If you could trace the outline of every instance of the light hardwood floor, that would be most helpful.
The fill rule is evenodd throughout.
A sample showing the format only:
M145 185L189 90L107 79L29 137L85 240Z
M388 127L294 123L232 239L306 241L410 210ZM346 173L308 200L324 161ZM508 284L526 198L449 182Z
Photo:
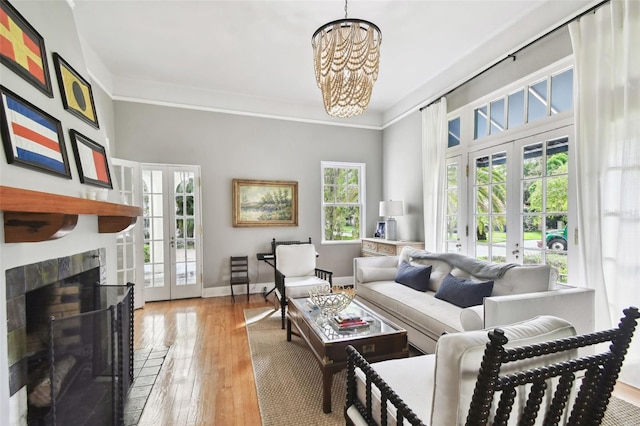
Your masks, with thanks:
M182 425L260 425L261 422L243 313L243 309L274 305L270 302L266 302L261 295L252 295L247 303L246 296L240 295L233 304L230 297L224 297L147 303L144 308L135 311L135 350L163 346L171 346L140 420L139 426ZM640 406L640 390L624 385L617 385L615 393L620 397Z

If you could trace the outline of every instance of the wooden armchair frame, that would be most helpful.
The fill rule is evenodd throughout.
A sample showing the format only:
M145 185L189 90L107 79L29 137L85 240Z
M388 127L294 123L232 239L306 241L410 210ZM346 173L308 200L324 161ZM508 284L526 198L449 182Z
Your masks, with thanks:
M522 385L531 384L526 391L526 404L523 410L521 424L533 424L538 415L543 414L545 424L561 424L567 407L571 407L568 424L575 425L597 425L601 423L640 315L637 308L632 307L625 309L617 328L508 349L504 347L508 341L501 329L497 328L488 332L489 341L486 346L466 421L466 425L507 425L516 396L516 388ZM401 425L405 419L413 426L425 425L354 348L350 346L346 348L348 353L347 380L347 399L345 409L346 424L353 424L346 411L353 405L369 425L376 425L372 411L371 385L375 384L381 394L381 425L387 425L387 406L390 402L397 410L397 424ZM610 341L609 350L510 374L500 375L501 366L508 363L586 347ZM366 377L365 404L357 399L355 367L361 368ZM577 372L584 372L584 376L574 395L573 404L569 402ZM496 411L491 420L491 409L495 392L502 392ZM552 402L546 406L541 403L546 391L553 392ZM558 377L556 385L547 390L547 379ZM546 411L540 412L543 407Z
M281 311L281 321L282 329L285 329L285 322L287 301L286 288L286 276L277 269L277 263L276 250L277 246L282 245L313 244L310 236L307 241L278 241L274 238L272 241L272 252L274 256L275 285L274 292L276 300L280 307ZM326 281L332 286L332 276L333 272L319 268L315 268L315 276Z

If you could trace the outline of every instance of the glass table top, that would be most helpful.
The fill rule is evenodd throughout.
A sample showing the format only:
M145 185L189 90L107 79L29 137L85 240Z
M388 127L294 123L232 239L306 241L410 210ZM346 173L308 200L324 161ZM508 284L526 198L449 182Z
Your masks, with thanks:
M355 300L345 309L339 313L343 317L351 315L359 318L366 322L366 325L360 325L352 327L341 328L337 320L334 316L325 317L320 310L309 298L300 298L298 299L289 299L288 303L293 303L304 316L309 324L315 331L318 336L326 343L369 337L377 335L397 333L404 330L376 314L372 310Z

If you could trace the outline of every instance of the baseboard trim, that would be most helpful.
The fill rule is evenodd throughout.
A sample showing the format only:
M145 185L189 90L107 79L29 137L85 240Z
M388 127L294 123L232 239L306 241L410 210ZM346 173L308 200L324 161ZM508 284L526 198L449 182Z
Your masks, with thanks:
M202 294L202 298L231 296L231 290L229 285L223 285L225 286L207 287L203 288ZM268 292L270 290L275 286L273 282L250 284L249 289L249 294L263 294L265 286ZM333 283L339 285L354 285L354 280L352 276L346 276L344 277L333 277ZM234 295L246 295L246 285L242 284L234 286Z

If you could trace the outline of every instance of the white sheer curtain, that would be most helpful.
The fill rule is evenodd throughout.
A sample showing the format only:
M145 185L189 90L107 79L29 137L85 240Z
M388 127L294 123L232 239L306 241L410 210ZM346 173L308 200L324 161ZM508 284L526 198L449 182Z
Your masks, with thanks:
M592 13L569 25L575 59L575 93L577 173L579 212L578 216L579 244L584 284L596 290L596 329L609 328L617 323L623 309L632 305L640 307L640 4L638 0L613 0ZM621 380L640 388L640 330L636 330L636 336L625 361Z
M448 130L446 98L442 97L438 102L422 110L422 146L424 223L425 249L432 251L443 251L444 205L444 179L446 179L445 168Z

